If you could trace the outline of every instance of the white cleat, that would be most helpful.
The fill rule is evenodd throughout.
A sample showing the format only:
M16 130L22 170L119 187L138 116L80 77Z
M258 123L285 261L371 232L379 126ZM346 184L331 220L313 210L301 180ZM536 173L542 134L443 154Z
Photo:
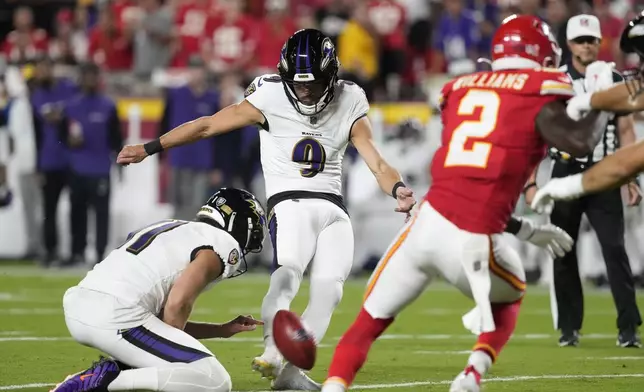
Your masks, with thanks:
M321 391L321 384L317 383L311 379L300 369L289 363L286 363L279 373L276 379L272 382L271 386L273 390L285 390L308 391Z
M476 371L470 366L462 372L455 378L450 387L450 392L480 392L480 385L479 383L480 377Z
M262 378L266 378L270 380L274 380L278 376L281 366L281 361L275 362L261 356L254 358L251 365L253 371L260 373Z

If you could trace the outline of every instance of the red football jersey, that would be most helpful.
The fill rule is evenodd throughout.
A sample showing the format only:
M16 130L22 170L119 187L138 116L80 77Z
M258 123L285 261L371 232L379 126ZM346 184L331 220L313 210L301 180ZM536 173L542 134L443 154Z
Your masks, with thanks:
M530 175L545 155L546 146L535 125L537 115L545 104L555 100L566 100L574 95L572 83L566 74L553 69L527 69L481 72L460 77L447 83L442 90L441 113L443 125L442 144L433 157L431 166L432 184L425 198L437 211L461 229L475 233L490 234L502 232L514 209L521 191Z
M205 44L210 46L212 56L211 60L220 61L227 64L231 64L239 60L249 53L253 51L256 36L255 31L255 24L252 18L242 15L234 21L229 23L223 20L223 17L212 17L207 23Z
M127 70L131 68L133 63L133 48L131 42L121 31L117 31L113 34L108 34L97 25L90 32L89 37L88 54L90 59L109 70Z
M261 45L257 45L254 58L256 63L259 67L275 69L279 61L281 48L286 40L297 31L297 26L295 20L289 17L284 17L278 25L271 19L266 18L258 22L259 34L258 36L261 37Z
M200 45L202 40L206 34L206 29L211 9L211 4L202 2L190 2L179 7L175 15L175 24L177 27L180 44L178 52L175 54L172 65L176 67L184 67L188 65L191 57L200 55Z
M29 60L33 60L47 51L48 43L47 33L42 29L34 29L28 33L20 33L14 30L8 34L2 45L2 55L10 62L21 62Z
M403 49L406 43L405 26L406 20L405 9L399 4L391 0L371 0L368 4L368 17L378 34L382 37L383 46L388 49Z

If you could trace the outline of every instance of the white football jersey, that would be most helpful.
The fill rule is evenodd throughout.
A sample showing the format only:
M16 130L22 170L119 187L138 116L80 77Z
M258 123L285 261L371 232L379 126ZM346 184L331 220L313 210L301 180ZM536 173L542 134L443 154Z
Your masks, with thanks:
M225 265L224 278L229 266L240 262L240 250L237 241L227 232L205 223L176 220L166 220L152 225L133 233L123 245L113 251L100 263L95 266L77 286L108 294L118 298L125 305L140 306L154 314L159 314L175 281L195 257L199 250L211 249L217 253Z
M315 116L310 117L299 114L290 102L278 75L264 75L255 79L246 91L246 100L262 112L266 119L265 129L260 130L261 160L265 181L267 198L284 191L304 191L330 193L338 195L342 194L341 186L342 162L346 148L350 140L350 131L354 123L369 112L369 104L363 90L354 83L340 80L336 85L333 101L320 113Z

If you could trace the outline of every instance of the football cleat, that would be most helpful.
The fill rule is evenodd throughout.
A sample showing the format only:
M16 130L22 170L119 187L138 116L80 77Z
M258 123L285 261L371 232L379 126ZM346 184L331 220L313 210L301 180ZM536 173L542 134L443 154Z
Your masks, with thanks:
M481 375L475 370L473 366L469 366L455 378L450 387L450 392L480 392L480 385Z
M272 390L277 390L316 391L320 391L322 387L321 384L317 383L311 379L300 369L289 363L286 363L281 370L279 374L271 384Z
M108 386L119 374L120 370L116 362L111 359L106 358L102 358L96 362L88 369L82 372L69 376L61 383L49 392L108 392Z
M619 332L618 337L616 344L617 346L625 348L641 348L642 344L639 335L634 328L628 328Z
M579 344L579 332L575 330L574 330L570 332L565 331L563 332L559 339L558 345L561 347L577 347Z
M251 366L252 370L260 373L262 378L266 378L270 380L274 380L278 376L281 364L280 362L274 363L260 356L253 359Z

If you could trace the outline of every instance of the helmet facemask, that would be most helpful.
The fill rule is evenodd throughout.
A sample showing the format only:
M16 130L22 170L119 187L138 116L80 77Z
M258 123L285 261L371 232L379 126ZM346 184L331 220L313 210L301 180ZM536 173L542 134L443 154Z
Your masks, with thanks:
M312 74L296 74L294 80L283 80L285 90L290 102L300 114L307 116L312 116L317 114L324 110L328 104L332 101L334 96L335 78L330 78L327 80L315 80L303 82L297 80L314 78Z
M639 16L629 22L624 30L620 39L620 49L626 54L635 53L639 58L640 63L639 67L634 68L623 71L624 82L632 98L636 97L644 92L644 11Z
M339 64L332 41L327 37L317 35L322 47L316 47L320 44L313 32L300 31L286 42L282 48L278 70L283 83L285 92L289 100L298 113L307 116L314 116L324 110L333 99ZM296 40L298 34L302 34Z

